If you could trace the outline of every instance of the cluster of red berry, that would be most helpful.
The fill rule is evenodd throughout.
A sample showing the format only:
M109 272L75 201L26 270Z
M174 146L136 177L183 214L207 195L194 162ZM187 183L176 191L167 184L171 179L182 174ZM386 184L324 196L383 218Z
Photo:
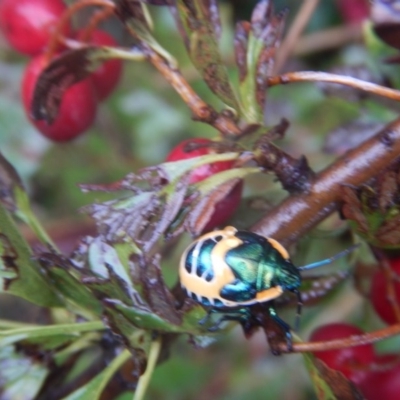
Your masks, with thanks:
M47 52L50 42L58 29L57 35L64 38L72 37L79 40L86 32L81 31L73 32L69 23L59 25L61 17L66 11L66 6L62 0L0 0L0 28L9 44L16 50L33 58L27 66L22 81L22 97L24 108L29 119L43 135L52 140L59 142L73 140L91 126L95 117L98 101L102 101L109 96L117 84L122 73L122 64L120 60L111 60L106 62L86 79L70 87L64 94L58 115L54 122L50 125L43 121L38 121L33 119L30 112L36 81L49 62ZM239 182L228 196L217 204L214 214L204 230L210 230L224 223L230 218L240 202L243 184ZM185 146L190 142L202 145L211 144L211 140L199 138L186 140L173 149L167 158L167 161L176 161L211 153L212 151L207 145L185 153ZM233 162L227 161L202 166L193 171L190 183L196 183L216 173L232 168ZM112 46L116 45L115 41L108 33L97 29L90 33L90 44Z
M345 348L338 350L332 350L315 353L315 356L325 362L329 367L342 372L348 378L358 386L367 400L398 400L400 391L400 354L393 354L377 355L371 343L359 346ZM373 307L382 320L389 324L394 324L399 322L393 306L394 303L400 304L400 281L393 279L393 285L395 298L393 303L389 301L387 287L388 280L383 270L379 268L373 277L370 296ZM332 323L320 327L313 332L310 338L311 341L323 341L344 338L365 333L353 325L341 323ZM393 277L400 276L400 258L389 261Z
M24 108L29 119L43 135L52 140L60 142L74 139L91 126L95 117L98 102L109 96L119 81L122 71L122 62L118 60L107 61L88 78L70 87L64 94L58 116L54 122L50 125L43 121L36 121L31 118L30 110L35 84L40 74L48 64L49 56L46 51L52 37L55 33L61 17L66 10L66 6L62 0L0 0L0 28L9 44L17 51L32 57L25 70L22 82L22 97ZM111 35L101 30L95 30L91 32L90 43L96 45L113 46L117 44ZM81 32L74 32L68 23L63 25L59 33L64 37L80 38Z

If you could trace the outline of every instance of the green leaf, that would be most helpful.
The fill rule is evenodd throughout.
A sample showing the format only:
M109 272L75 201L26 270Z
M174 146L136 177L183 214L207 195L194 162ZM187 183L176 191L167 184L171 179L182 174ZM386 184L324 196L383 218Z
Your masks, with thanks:
M156 41L151 32L152 26L153 24L146 5L135 1L123 0L114 0L116 7L116 13L121 20L125 25L132 35L140 39L143 43L147 45L168 62L169 65L175 68L177 67L177 62L174 57L170 54Z
M73 267L68 260L56 254L49 254L41 254L39 261L59 293L63 295L65 299L72 302L74 310L77 313L89 319L93 319L93 317L100 317L102 312L102 305L88 289L84 283L80 282L76 276L80 272L73 269Z
M242 21L237 24L235 36L235 51L236 61L239 71L239 92L243 116L249 124L263 124L263 112L265 105L265 94L267 87L267 78L272 72L276 51L280 43L281 36L283 29L283 14L275 15L272 2L266 0L262 0L257 5L252 13L251 23Z
M0 291L4 291L16 295L41 306L50 307L56 307L64 305L48 281L44 278L40 271L40 267L37 261L32 258L32 255L29 247L19 232L14 222L1 203L0 205L0 278L3 274L3 278L0 281ZM11 272L17 275L11 279L4 277L4 272L9 273Z
M223 63L218 46L216 31L220 28L214 25L216 19L210 17L213 6L212 2L201 0L194 0L190 2L182 0L176 0L178 24L185 39L185 44L192 62L203 78L211 90L226 104L239 111L239 105L233 88L230 83L227 70Z
M12 399L27 400L35 398L41 388L41 387L49 372L48 368L47 368L32 357L32 358L22 353L18 353L13 346L0 347L0 397L3 399Z
M346 378L342 373L329 368L321 361L309 353L303 353L303 358L311 378L318 400L363 400L364 398L353 383Z
M0 152L0 184L2 189L0 195L1 201L8 212L9 212L18 218L29 226L39 239L43 243L55 248L55 246L44 230L31 209L29 199L26 193L21 180L17 172L4 156Z
M132 324L138 328L146 330L156 330L162 332L185 332L179 325L175 325L168 321L160 317L149 310L147 310L144 308L134 307L130 307L126 305L119 301L111 301L107 303L113 308L125 316Z
M43 326L28 326L19 328L4 330L0 331L0 348L23 340L32 340L55 337L56 336L70 336L71 339L79 337L80 333L106 329L106 326L100 321L94 321L92 322L78 323Z
M99 399L103 391L107 384L113 376L122 366L122 365L132 357L132 354L128 350L124 350L99 374L88 383L63 399L64 400L95 400Z

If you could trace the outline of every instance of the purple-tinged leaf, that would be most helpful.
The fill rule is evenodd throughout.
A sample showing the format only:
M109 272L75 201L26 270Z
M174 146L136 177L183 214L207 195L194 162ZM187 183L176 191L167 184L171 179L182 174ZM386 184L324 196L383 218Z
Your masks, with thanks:
M9 212L15 213L18 209L16 197L16 189L23 190L23 185L21 180L18 174L15 169L0 152L0 200Z
M257 4L252 13L251 20L251 24L253 35L257 38L261 38L266 24L269 21L273 18L273 3L269 0L260 0Z
M1 399L5 400L18 399L32 399L37 397L47 376L49 375L50 367L44 363L39 361L45 353L37 354L28 351L24 352L23 348L10 345L0 347L0 380L1 384L0 395Z
M217 40L220 29L219 19L217 11L217 6L214 0L194 0L190 1L180 0L175 0L176 9L174 13L179 28L184 39L185 44L191 60L211 90L226 104L238 110L238 105L235 93L230 83L227 70L223 63L218 46Z
M214 175L194 185L201 194L186 205L190 210L187 214L185 225L186 229L194 236L198 236L207 224L215 210L216 205L228 195L236 184L247 175L252 173L259 172L259 168L234 168L236 169L227 170Z
M243 114L248 124L259 124L263 125L264 120L263 113L265 102L265 97L267 86L267 78L272 74L277 49L280 43L284 25L284 13L274 14L273 3L268 0L263 0L258 3L253 12L251 22L240 22L236 25L235 40L235 55L236 61L239 71L239 80L240 78L239 90Z
M330 368L320 360L308 353L304 353L303 356L305 363L310 375L314 388L319 400L363 400L364 398L355 385L340 372Z
M53 307L62 306L63 303L52 286L50 281L42 274L40 266L37 261L33 259L31 250L19 231L10 214L7 212L2 203L0 203L0 292L6 292L18 296L38 305L46 307Z
M127 21L132 19L143 25L144 30L150 28L147 17L146 17L142 3L136 0L114 0L116 7L115 13L120 19L124 23Z
M82 48L66 51L52 60L39 76L35 88L31 107L32 117L38 120L44 120L50 124L54 121L57 116L63 95L68 88L74 84L84 79L97 69L101 63L113 58L130 59L138 59L143 58L143 53L137 49L127 50L104 46L86 46Z
M150 48L167 61L170 66L176 67L177 63L175 59L156 41L151 32L153 23L145 5L135 0L114 0L116 7L116 14L132 35L141 42L141 46L146 53Z
M200 197L193 207L186 221L186 227L192 236L199 236L204 230L204 229L213 215L217 204L227 197L234 187L234 186L240 182L239 177L228 181L218 186L204 195Z
M391 46L397 49L400 49L400 3L396 1L375 0L371 2L370 15L371 21L373 22L374 30L378 37Z
M41 266L57 291L67 299L85 311L84 316L92 315L100 316L102 312L101 304L96 299L84 284L78 280L77 276L78 274L76 269L70 261L69 259L54 253L42 253L37 258Z
M247 60L248 42L251 26L248 21L241 21L236 24L235 36L234 38L235 56L235 60L238 67L239 73L239 79L241 83L244 80L247 74L248 69L247 68Z

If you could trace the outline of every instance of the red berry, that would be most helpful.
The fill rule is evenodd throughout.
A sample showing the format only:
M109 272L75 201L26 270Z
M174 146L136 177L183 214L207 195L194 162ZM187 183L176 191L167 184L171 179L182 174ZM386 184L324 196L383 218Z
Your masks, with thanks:
M22 83L22 97L25 110L30 120L40 132L51 140L60 142L70 140L78 136L92 125L96 114L97 104L95 93L90 79L84 80L70 87L64 94L59 111L59 113L54 122L50 125L44 121L33 120L31 116L31 105L36 82L45 65L45 58L43 54L32 59L25 71Z
M243 183L241 182L234 186L229 194L215 206L215 211L206 225L203 231L208 231L226 222L231 217L241 201ZM208 147L202 147L186 152L184 150L188 143L205 144L209 144L213 142L205 138L196 138L183 141L172 150L167 157L165 161L175 161L187 159L203 155L215 153L214 151ZM195 183L203 180L219 172L231 169L234 163L233 161L221 161L216 163L202 165L193 170L190 177L190 183Z
M368 18L369 14L369 9L368 0L337 0L337 5L342 16L345 22L350 23L358 23Z
M396 317L394 310L393 305L388 298L387 278L383 270L379 268L375 273L373 277L371 289L371 301L374 308L377 313L385 322L389 324L393 324L399 322ZM400 259L395 260L389 260L392 271L400 277ZM400 308L400 282L395 280L394 279L393 283L396 299L398 305Z
M340 371L348 378L357 384L364 381L369 373L368 368L374 357L374 350L371 344L340 349L317 352L314 355L325 363L330 368ZM364 332L358 328L352 325L343 323L331 323L318 328L311 334L310 341L326 341L336 339L346 338L355 335L363 334Z
M52 34L61 16L66 9L66 7L62 0L0 0L0 28L8 41L13 48L22 53L33 56L37 55L42 52L47 45ZM68 35L70 28L66 25L63 32L64 35Z
M113 59L104 63L91 75L97 95L99 101L102 101L109 96L117 85L121 77L123 64L121 60L117 59ZM109 46L116 46L117 44L113 37L104 31L98 30L92 32L90 43L98 45Z
M395 354L385 354L387 355L378 356L373 360L376 370L369 373L368 378L358 385L364 395L366 400L398 400L400 391L400 370L399 355Z

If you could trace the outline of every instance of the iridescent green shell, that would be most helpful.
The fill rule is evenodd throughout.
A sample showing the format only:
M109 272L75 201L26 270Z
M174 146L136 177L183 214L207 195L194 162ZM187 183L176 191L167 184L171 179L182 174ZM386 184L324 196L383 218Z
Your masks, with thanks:
M294 291L301 285L301 279L299 271L292 263L286 250L276 241L248 231L239 231L232 227L227 227L222 230L209 233L199 238L188 247L182 256L180 266L180 279L182 286L192 298L206 306L211 306L215 308L240 307L269 301L279 296L286 290Z

